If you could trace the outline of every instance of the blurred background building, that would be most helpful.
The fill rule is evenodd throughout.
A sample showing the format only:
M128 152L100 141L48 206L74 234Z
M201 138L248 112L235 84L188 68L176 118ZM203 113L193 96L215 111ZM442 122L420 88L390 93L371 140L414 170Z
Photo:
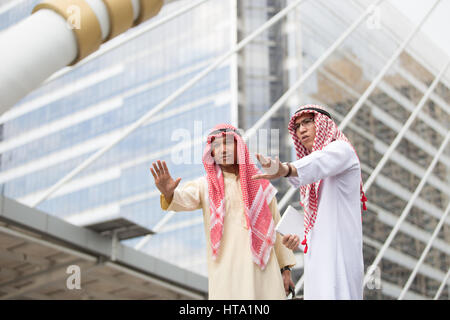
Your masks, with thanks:
M204 174L201 158L204 142L201 136L217 123L228 122L245 130L251 128L264 114L326 51L373 2L364 0L317 0L303 2L282 19L228 60L41 204L37 208L76 225L83 226L121 216L157 232L154 236L124 241L126 245L193 272L207 276L203 219L200 211L172 214L168 217L159 207L159 194L149 170L156 159L166 160L173 176L188 181ZM49 80L0 117L0 180L3 194L28 206L60 179L189 80L293 1L283 0L210 0L182 15L61 76ZM320 65L278 111L263 125L258 138L269 142L267 149L263 142L251 149L279 156L284 161L296 158L286 127L290 116L300 104L315 103L327 106L338 125L358 101L415 26L386 0ZM363 215L365 267L371 265L440 147L450 128L450 71L446 70L420 112L367 193L369 209ZM378 83L344 131L355 147L362 164L363 182L368 178L436 77L450 57L435 45L419 30ZM450 187L450 146L447 146L390 246L379 263L381 284L375 288L365 288L365 299L393 299L398 297L449 203ZM450 219L446 219L423 264L414 279L407 298L432 299L450 268ZM38 0L7 1L0 1L0 32L28 16ZM179 0L165 5L153 23L192 2ZM280 202L290 186L282 179L275 183L279 190L277 197ZM302 254L298 253L294 277L298 282L303 270ZM295 192L286 202L298 208L299 193ZM439 299L449 299L448 283ZM116 39L120 40L136 30L131 30Z

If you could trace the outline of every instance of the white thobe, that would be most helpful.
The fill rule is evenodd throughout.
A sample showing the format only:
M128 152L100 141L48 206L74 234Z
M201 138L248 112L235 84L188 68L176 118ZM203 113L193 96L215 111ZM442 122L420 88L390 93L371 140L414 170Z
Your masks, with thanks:
M362 231L362 222L360 198L360 182L361 176L359 159L350 144L341 140L337 140L330 143L321 150L312 153L292 163L297 169L298 177L288 177L289 182L297 188L323 179L318 195L318 208L316 222L307 237L308 243L308 250L304 257L304 299L363 299L363 277L364 273Z

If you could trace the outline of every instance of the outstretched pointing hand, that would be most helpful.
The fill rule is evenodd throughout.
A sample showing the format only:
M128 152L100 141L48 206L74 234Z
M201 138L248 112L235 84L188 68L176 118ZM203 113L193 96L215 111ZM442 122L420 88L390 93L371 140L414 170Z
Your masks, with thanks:
M167 166L165 161L157 160L157 165L154 161L152 164L153 168L149 168L155 180L155 184L158 189L164 196L169 203L170 203L173 197L174 190L176 189L180 182L182 178L173 179L170 174Z
M257 159L261 165L264 173L258 174L252 176L252 179L266 179L270 180L279 178L285 175L286 174L288 169L285 169L283 164L281 164L279 159L277 156L274 160L269 157L266 157L260 154L256 154Z

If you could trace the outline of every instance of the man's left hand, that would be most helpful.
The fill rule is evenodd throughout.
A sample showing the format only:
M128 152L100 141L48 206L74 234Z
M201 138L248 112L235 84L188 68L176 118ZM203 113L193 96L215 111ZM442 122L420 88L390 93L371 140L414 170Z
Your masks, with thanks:
M282 274L283 282L286 295L287 296L288 296L290 292L289 287L290 286L294 288L295 288L295 285L292 280L291 275L291 271L289 270L284 270Z

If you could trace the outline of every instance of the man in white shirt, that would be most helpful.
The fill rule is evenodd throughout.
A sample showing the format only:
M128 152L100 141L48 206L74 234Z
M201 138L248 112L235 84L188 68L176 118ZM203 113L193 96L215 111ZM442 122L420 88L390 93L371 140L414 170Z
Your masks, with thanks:
M281 163L278 159L274 160L257 154L257 158L266 173L253 176L254 179L274 179L285 176L293 186L300 189L300 203L304 210L304 230L305 236L302 243L305 247L304 266L304 299L363 299L363 281L364 269L362 249L362 230L361 201L365 210L366 199L362 190L360 162L355 150L343 133L339 130L329 114L323 107L316 105L307 105L301 107L291 118L288 128L293 138L298 160L291 163ZM299 246L300 240L296 235L284 235L283 242L287 248L294 249Z

